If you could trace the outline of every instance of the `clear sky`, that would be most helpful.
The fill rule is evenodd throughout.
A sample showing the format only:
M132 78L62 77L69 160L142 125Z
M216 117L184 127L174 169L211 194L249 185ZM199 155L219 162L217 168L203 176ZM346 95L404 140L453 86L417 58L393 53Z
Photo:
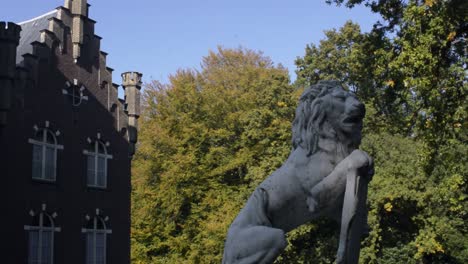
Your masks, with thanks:
M91 18L97 21L95 33L102 37L101 49L108 53L108 66L115 69L113 79L114 83L120 83L120 73L130 70L143 72L145 82L155 79L167 84L169 75L175 73L178 68L199 68L203 56L207 55L209 50L216 50L218 45L228 48L236 48L242 46L250 49L262 51L276 63L280 63L288 68L292 79L296 79L294 60L299 56L303 56L306 45L312 43L317 44L324 36L323 31L333 28L340 28L348 19L360 24L363 31L369 31L373 23L378 20L378 16L371 13L369 9L359 6L352 9L325 4L325 0L199 0L133 0L129 1L119 0L89 0ZM64 0L2 0L0 11L0 21L21 22L41 15L63 4Z

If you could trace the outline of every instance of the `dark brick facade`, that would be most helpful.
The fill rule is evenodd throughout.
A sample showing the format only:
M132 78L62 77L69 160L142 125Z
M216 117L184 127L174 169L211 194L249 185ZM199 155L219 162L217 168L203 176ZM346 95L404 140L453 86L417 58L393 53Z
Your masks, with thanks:
M106 221L106 227L113 232L107 235L106 264L128 264L130 260L130 167L136 141L137 121L139 114L139 92L141 84L141 73L125 73L123 84L128 100L118 99L117 85L112 82L112 70L106 66L106 53L100 51L100 38L94 34L94 21L87 17L87 12L73 11L72 4L87 5L85 0L66 1L65 7L59 7L55 12L20 25L26 29L19 36L20 28L14 24L0 24L0 130L1 218L0 222L1 234L0 248L2 263L28 263L28 233L25 226L34 225L34 216L43 211L54 216L54 226L61 230L54 233L54 263L61 264L86 263L86 238L82 230L88 225L88 220L98 214ZM28 141L34 137L36 130L45 127L55 133L58 144L64 148L57 150L56 180L51 182L32 179L33 144ZM87 185L87 156L82 152L90 147L89 141L98 139L108 144L107 151L113 157L107 161L107 188L92 188ZM83 96L88 97L78 106L73 106L72 89L84 87ZM35 28L42 19L47 21L46 28ZM34 42L30 43L18 41L23 37ZM83 25L75 28L74 22ZM16 50L27 53L17 54ZM80 49L77 54L74 46ZM76 84L77 88L68 88Z

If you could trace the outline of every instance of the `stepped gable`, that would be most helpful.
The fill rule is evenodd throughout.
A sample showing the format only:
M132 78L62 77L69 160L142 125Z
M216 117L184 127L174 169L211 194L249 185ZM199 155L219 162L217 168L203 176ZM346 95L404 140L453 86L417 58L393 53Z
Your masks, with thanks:
M33 46L30 44L36 41L40 43L41 37L41 31L49 28L49 20L57 15L58 10L54 10L33 19L19 23L22 29L20 36L20 40L19 45L17 51L16 60L16 64L20 64L23 60L23 54L33 54Z
M10 98L13 93L19 101L24 103L24 96L28 90L35 89L39 81L39 69L46 63L55 62L66 79L71 80L80 80L97 101L109 111L113 113L115 120L115 127L126 139L130 145L130 156L134 155L135 145L137 141L138 121L140 114L141 80L143 74L131 71L122 74L122 88L126 96L122 101L118 96L118 85L114 84L112 76L113 69L107 66L107 53L100 50L101 37L95 34L95 21L89 18L89 5L86 0L65 0L64 6L59 6L54 10L29 20L17 24L19 40L15 55L13 48L10 52L11 60L6 64L9 64L9 84L1 85L5 88L0 92L4 98ZM11 101L0 102L0 125L6 122L6 113L10 107ZM8 28L5 23L4 29Z

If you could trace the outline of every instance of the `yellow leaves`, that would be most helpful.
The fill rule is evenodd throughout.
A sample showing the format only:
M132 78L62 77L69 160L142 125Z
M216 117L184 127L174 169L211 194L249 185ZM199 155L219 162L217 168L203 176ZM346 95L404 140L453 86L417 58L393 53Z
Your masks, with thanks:
M451 41L455 38L456 34L456 32L452 31L452 33L451 31L447 37L447 41Z
M425 0L425 5L431 7L433 6L436 1L437 0Z
M462 126L461 123L457 122L458 123L454 123L453 126L455 128L460 128Z
M386 202L388 203L384 204L384 208L387 212L391 212L393 207L393 206L390 202Z
M278 103L277 101L277 106L280 107L287 107L288 106L285 102L279 101Z
M387 82L386 80L386 85L392 87L394 87L395 83L394 80L388 80Z
M435 251L438 252L443 253L445 252L441 244L434 240L435 244Z
M423 255L424 251L425 253L425 248L420 245L421 244L416 244L417 250L417 254L419 255Z
M277 118L275 119L271 122L272 127L273 126L276 126L281 124L282 122L282 120Z
M433 237L426 237L426 239L421 241L419 242L421 243L416 243L417 252L415 256L418 259L422 257L425 253L428 254L445 253L445 251L442 245Z
M425 123L425 127L427 128L431 128L432 126L432 124L430 120L426 120Z

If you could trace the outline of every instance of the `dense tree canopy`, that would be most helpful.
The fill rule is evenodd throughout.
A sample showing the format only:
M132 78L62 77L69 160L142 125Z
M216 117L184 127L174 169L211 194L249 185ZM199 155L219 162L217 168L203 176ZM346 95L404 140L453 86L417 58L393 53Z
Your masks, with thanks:
M141 142L133 167L133 260L143 263L220 263L225 234L229 225L255 186L282 163L290 148L290 124L293 117L294 91L289 83L288 71L280 66L274 66L270 59L257 52L245 49L219 49L215 52L211 52L203 60L201 71L187 70L178 72L170 78L170 85L164 85L154 82L146 88L145 99L146 105L141 127Z
M362 243L360 263L468 263L467 210L468 154L467 137L467 31L467 1L449 0L404 1L330 0L326 2L351 6L364 4L383 17L368 34L361 32L359 25L349 21L339 29L326 31L324 39L317 45L307 45L304 56L296 60L298 78L294 84L290 84L287 70L275 64L261 53L242 48L214 50L203 58L201 70L181 70L171 76L169 85L154 81L145 88L144 107L141 123L139 147L133 162L132 225L132 262L137 263L220 263L227 228L256 186L283 162L290 150L291 124L298 96L304 87L323 79L338 79L366 104L367 112L361 148L369 152L375 159L376 173L370 185L368 202L371 233ZM288 247L275 263L334 263L337 246L338 225L326 219L320 219L288 234Z
M350 1L328 1L339 4L344 3L349 7L364 3L380 14L383 20L375 24L370 33L362 33L358 25L348 21L342 28L325 32L326 37L317 45L308 45L304 56L297 59L298 86L311 84L320 79L339 79L359 96L367 104L366 124L362 148L370 153L376 160L376 174L369 190L369 220L373 229L368 239L364 242L361 257L361 263L468 263L467 247L467 206L466 195L468 178L466 170L468 148L466 144L468 82L467 77L467 4L461 1ZM333 261L333 255L324 248L330 254L318 261L325 264ZM307 236L320 235L312 232L298 236L298 241L307 241ZM298 245L292 251L308 250Z
M365 34L361 33L358 25L348 22L339 31L333 30L325 32L327 38L320 42L320 46L311 45L307 46L305 56L296 60L299 84L311 84L320 79L337 78L356 91L359 96L374 107L378 114L383 116L399 132L422 137L430 142L435 149L446 140L454 137L463 139L461 126L466 126L467 65L468 61L467 39L468 35L468 5L466 1L444 1L440 0L412 1L391 0L391 1L336 0L327 2L344 3L350 7L363 2L382 16L382 21L377 22L371 32Z

